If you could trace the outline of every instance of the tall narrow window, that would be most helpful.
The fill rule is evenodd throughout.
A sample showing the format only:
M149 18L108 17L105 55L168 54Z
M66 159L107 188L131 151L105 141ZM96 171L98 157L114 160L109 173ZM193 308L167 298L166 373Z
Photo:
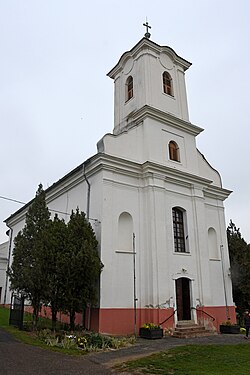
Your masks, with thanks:
M175 252L186 252L185 245L185 237L184 228L183 211L180 209L175 207L172 210L173 225L174 239Z
M170 160L178 161L179 163L180 159L179 152L179 148L176 142L172 141L170 141L169 144L169 156Z
M168 72L164 72L163 75L163 89L164 93L168 94L169 95L173 96L172 79L169 73Z
M134 77L130 76L127 78L126 85L126 101L130 100L133 96L133 78Z

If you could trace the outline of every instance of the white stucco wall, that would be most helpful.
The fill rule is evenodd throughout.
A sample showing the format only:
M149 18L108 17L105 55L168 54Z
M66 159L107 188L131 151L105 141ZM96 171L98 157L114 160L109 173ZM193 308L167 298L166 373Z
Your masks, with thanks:
M143 179L116 173L106 173L104 177L104 184L102 228L102 260L105 266L101 278L101 307L133 307L133 258L132 254L117 253L118 218L122 212L128 212L133 218L136 248L136 279L138 307L144 307L148 305L160 305L170 299L175 300L175 279L180 276L190 278L192 282L192 302L195 307L197 299L206 306L215 305L224 305L225 293L223 286L221 270L218 275L214 276L214 272L218 272L218 267L222 268L220 256L217 261L209 259L208 242L208 229L212 225L218 235L218 253L222 244L227 250L223 208L222 203L218 206L218 201L209 199L207 203L202 187L194 189L192 185L187 186L164 181L165 176L150 177ZM174 247L172 217L172 209L175 205L186 210L188 242L187 243L190 253L174 253ZM230 281L226 279L227 297L228 303L232 303L232 297ZM229 269L228 255L223 259L225 270ZM217 287L213 287L217 281Z
M171 124L161 122L151 119L145 119L144 122L118 135L106 134L98 144L100 151L104 153L122 158L142 164L148 161L167 166L176 170L192 174L208 179L215 186L222 187L220 175L207 161L203 155L197 150L195 136L180 129L171 127ZM176 142L179 148L180 158L180 162L170 160L168 146L170 141Z
M6 274L8 262L8 242L6 242L1 244L0 245L0 289L1 293L0 294L0 304L2 304L4 303L4 299L6 282Z

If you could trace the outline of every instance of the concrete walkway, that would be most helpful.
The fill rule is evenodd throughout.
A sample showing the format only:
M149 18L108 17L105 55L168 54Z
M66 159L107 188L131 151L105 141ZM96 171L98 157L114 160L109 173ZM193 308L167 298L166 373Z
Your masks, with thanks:
M177 346L194 345L205 345L214 344L218 345L233 344L250 344L250 337L249 340L244 339L244 335L240 334L218 334L218 335L196 338L181 339L168 336L161 339L154 340L150 340L138 338L136 344L130 347L121 349L116 351L112 351L96 353L91 353L89 356L90 360L96 363L101 363L110 366L116 363L126 361L132 359L141 357L152 354L157 352L166 350Z
M3 375L84 375L112 375L112 370L104 366L100 363L95 363L88 358L88 356L71 356L47 350L21 343L15 339L9 334L3 330L0 329L0 374Z
M170 337L166 337L158 340L148 340L138 338L136 344L130 347L112 351L92 353L84 356L71 356L31 346L18 341L5 331L0 329L0 374L9 375L72 375L109 375L114 374L112 367L115 363L125 361L168 349L173 347L194 344L217 344L221 345L226 344L234 344L241 343L249 345L250 341L244 339L243 335L219 335L207 337L190 339L182 339Z

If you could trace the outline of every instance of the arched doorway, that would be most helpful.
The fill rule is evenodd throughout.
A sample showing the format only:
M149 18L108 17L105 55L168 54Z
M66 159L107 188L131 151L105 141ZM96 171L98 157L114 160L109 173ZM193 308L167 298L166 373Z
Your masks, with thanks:
M182 277L184 278L180 278L175 281L176 287L176 295L177 309L177 313L178 321L187 320L191 320L191 316L190 295L190 279L186 278Z

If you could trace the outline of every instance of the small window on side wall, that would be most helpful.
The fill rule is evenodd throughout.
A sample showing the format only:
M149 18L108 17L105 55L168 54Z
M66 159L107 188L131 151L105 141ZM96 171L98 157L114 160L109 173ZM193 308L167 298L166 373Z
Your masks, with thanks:
M171 160L180 162L180 157L179 148L176 142L172 141L170 141L169 144L169 159Z
M130 76L127 78L126 85L126 101L130 100L133 96L133 78L134 77Z
M173 94L172 79L169 73L168 72L164 72L163 75L163 92L166 94L173 96Z

